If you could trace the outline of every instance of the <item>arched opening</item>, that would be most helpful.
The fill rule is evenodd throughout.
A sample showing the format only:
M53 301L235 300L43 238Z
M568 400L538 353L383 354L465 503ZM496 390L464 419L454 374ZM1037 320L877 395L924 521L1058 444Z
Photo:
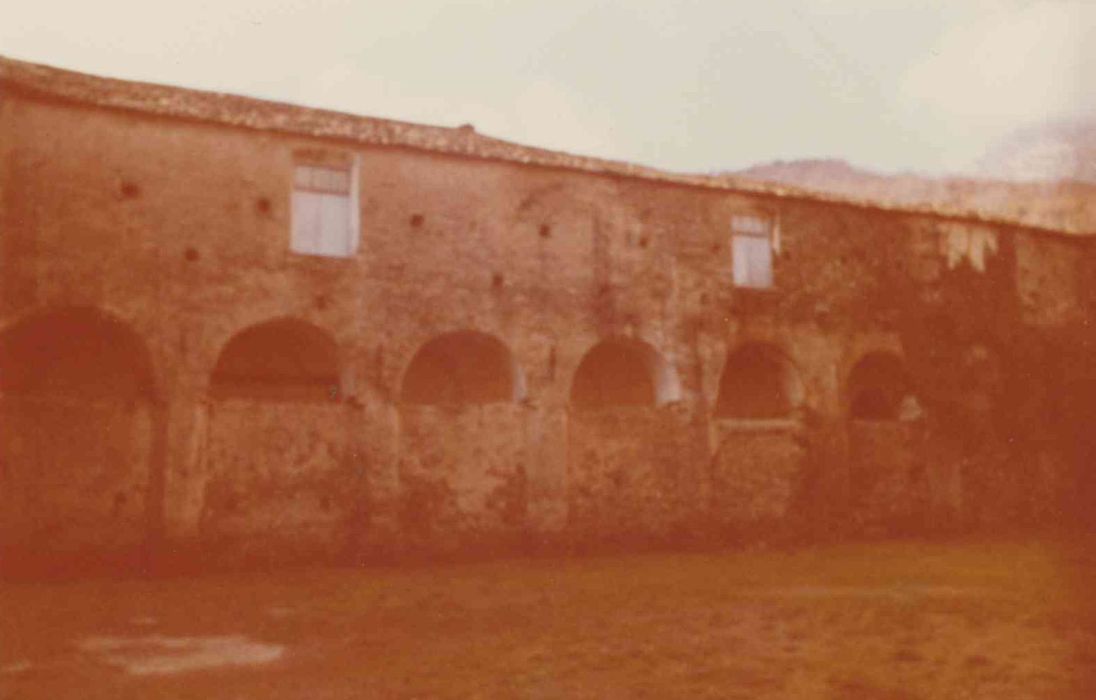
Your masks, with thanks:
M802 388L796 370L778 348L770 344L751 343L743 346L728 355L721 378L715 413L717 417L744 419L771 419L786 418L802 400Z
M519 367L506 345L495 337L475 331L459 331L442 335L429 341L417 351L404 375L401 390L401 400L408 404L480 404L517 401L524 398L524 381Z
M896 421L901 417L905 400L909 394L909 382L902 360L893 353L881 351L870 353L857 362L850 373L848 382L849 414L851 419L870 421Z
M669 536L697 514L695 485L704 481L705 458L689 412L657 408L680 399L681 389L672 364L648 343L632 338L610 337L592 346L581 359L572 378L566 428L566 451L567 527L577 537L591 541L639 542L651 536Z
M326 332L310 324L295 319L279 319L252 326L236 334L223 348L211 377L210 393L213 398L242 398L293 401L329 401L339 398L339 376L336 343Z
M586 407L661 405L680 398L680 386L672 366L648 343L631 339L609 339L599 343L586 353L576 371L572 384L570 399L573 406Z
M153 395L152 375L146 350L139 337L128 327L94 309L72 308L33 317L15 325L0 336L0 390L9 395L48 395L75 398L108 397L134 398Z
M202 529L211 557L257 556L273 560L328 556L340 546L356 495L347 470L346 403L341 401L338 345L327 332L302 320L279 318L244 328L226 343L211 374L209 392L211 400L204 453L208 466L203 498Z
M60 561L99 568L133 560L148 535L147 507L155 443L163 437L152 402L156 394L149 356L141 338L125 324L93 308L66 308L25 319L0 334L0 549L7 568L50 566Z
M501 542L511 537L524 521L526 510L527 421L530 413L519 403L525 396L524 374L508 347L499 338L470 329L441 334L424 343L412 357L401 380L398 432L399 524L409 548L442 546L441 542Z

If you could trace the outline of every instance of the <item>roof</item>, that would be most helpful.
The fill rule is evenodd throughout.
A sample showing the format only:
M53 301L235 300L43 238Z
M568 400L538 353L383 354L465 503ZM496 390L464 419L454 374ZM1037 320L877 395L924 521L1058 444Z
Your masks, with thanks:
M349 114L229 94L102 77L0 56L0 85L68 102L243 128L384 146L404 147L443 154L516 163L779 198L822 202L868 209L1009 226L1045 232L1075 234L1081 231L1042 227L976 211L958 210L929 205L903 205L849 197L724 175L682 174L621 161L607 160L522 145L482 135L470 127L448 128Z

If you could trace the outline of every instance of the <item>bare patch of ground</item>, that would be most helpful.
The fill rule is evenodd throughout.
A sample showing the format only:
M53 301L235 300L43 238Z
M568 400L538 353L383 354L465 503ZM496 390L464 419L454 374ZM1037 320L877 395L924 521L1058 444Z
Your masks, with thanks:
M284 646L256 642L240 635L185 637L169 637L161 635L135 636L93 636L81 640L76 644L80 650L96 656L105 663L116 666L133 675L166 674L225 666L244 666L268 663L280 658L284 651Z
M314 570L153 581L100 581L0 585L0 698L431 698L663 698L667 697L839 699L1096 698L1096 606L1091 599L1096 563L1092 547L1041 542L943 545L896 543L819 548L790 552L641 555L582 559L520 560L471 565L345 570Z

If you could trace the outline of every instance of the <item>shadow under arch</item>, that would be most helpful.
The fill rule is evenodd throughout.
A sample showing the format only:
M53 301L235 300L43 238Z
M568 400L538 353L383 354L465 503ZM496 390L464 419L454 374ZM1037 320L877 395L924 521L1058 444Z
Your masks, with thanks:
M600 341L585 353L572 379L570 398L571 405L582 408L621 406L659 406L681 399L680 381L671 363L649 343L633 338L611 337Z
M444 404L453 405L517 402L525 398L526 392L524 373L507 345L495 336L472 330L461 330L442 334L427 341L418 349L403 374L400 389L400 401L405 404L418 405Z
M797 369L781 348L774 344L759 342L747 342L728 352L720 378L719 390L713 414L718 418L759 419L787 418L804 402L804 389Z
M900 419L905 400L910 394L910 378L904 362L898 354L891 351L872 351L861 357L849 372L846 384L848 415L851 420L872 421L896 421Z
M147 345L128 324L97 308L78 306L36 312L13 323L0 333L0 391L10 394L65 394L71 396L116 396L154 398L158 395Z
M310 323L290 317L281 317L246 327L231 337L221 351L210 377L210 396L215 399L242 398L289 401L331 401L339 398L339 379L340 373L337 344L328 332Z

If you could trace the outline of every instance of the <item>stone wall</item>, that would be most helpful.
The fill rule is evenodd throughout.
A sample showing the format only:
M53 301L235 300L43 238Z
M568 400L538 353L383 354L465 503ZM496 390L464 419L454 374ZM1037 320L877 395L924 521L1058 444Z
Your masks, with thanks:
M202 448L204 483L199 529L202 546L212 557L241 556L258 559L342 554L350 544L348 535L356 506L357 476L349 460L348 434L350 427L345 406L232 399L227 399L209 404L208 431Z
M74 426L63 409L33 408L1 373L3 481L4 515L32 544L54 549L31 504L57 501L61 539L87 532L96 544L137 543L153 558L183 551L198 561L370 558L410 552L494 551L555 543L673 542L808 521L810 530L966 528L1004 520L1051 521L1069 484L1083 481L1085 395L1061 400L1074 377L1091 376L1092 245L1044 232L839 204L292 136L61 103L8 93L0 103L0 350L22 323L83 310L127 329L148 359L140 403L121 403L98 418L98 404L80 405L87 433L49 442ZM212 379L231 340L267 322L309 327L330 351L331 400L298 401L280 393L221 397ZM356 255L343 259L293 254L289 249L289 203L294 153L302 148L352 154L358 159L362 234ZM439 404L405 401L403 384L414 357L434 340L464 333L488 339L506 352L508 396L466 402L439 385ZM644 376L624 405L576 406L574 381L585 358L607 339L642 349ZM732 283L728 220L740 213L765 213L780 222L773 290L736 289ZM911 402L877 425L853 421L850 377L859 360L882 351L898 358ZM773 356L750 359L780 378L781 401L755 403L765 415L721 416L721 393L759 390L741 381L721 382L728 358L745 346ZM8 354L3 371L36 364L32 356ZM57 341L79 355L79 332ZM429 397L429 372L415 397Z

